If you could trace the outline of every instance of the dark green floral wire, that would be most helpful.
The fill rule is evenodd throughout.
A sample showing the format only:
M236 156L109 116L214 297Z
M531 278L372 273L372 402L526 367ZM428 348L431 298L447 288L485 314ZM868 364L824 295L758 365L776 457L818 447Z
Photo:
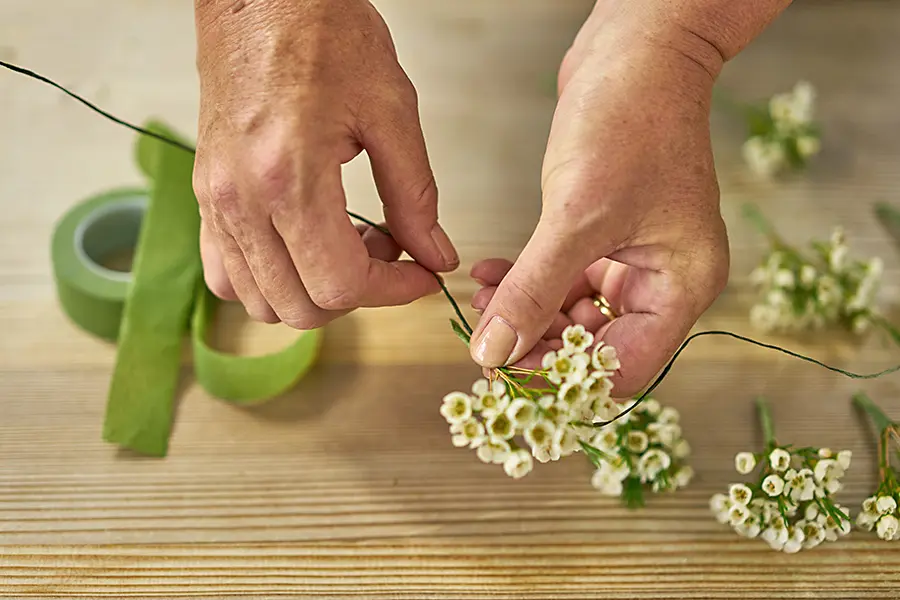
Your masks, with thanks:
M621 419L633 410L655 390L667 376L679 356L693 340L701 337L715 335L730 337L763 348L777 351L787 355L813 364L853 379L872 379L900 371L900 365L870 374L860 374L831 366L815 359L772 344L761 342L732 332L717 330L709 330L692 334L684 341L654 381L631 405L612 420L593 424L597 427L603 427ZM146 129L122 119L100 108L89 101L52 80L31 70L0 60L0 66L19 74L38 80L59 90L111 121L139 133L156 139L188 152L195 153L195 148L188 145ZM443 292L469 336L473 331L459 307L440 276L434 274ZM348 211L348 215L389 235L386 228L358 214Z
M47 77L28 69L0 60L0 65L14 72L32 78L56 88L100 115L117 124L123 126L136 132L153 138L193 154L197 151L194 147L141 127L118 117L94 104L86 99ZM444 294L452 306L458 318L469 334L473 331L456 301L451 295L442 278L438 275L434 274ZM390 236L388 229L362 216L350 211L346 211L349 216L373 227Z

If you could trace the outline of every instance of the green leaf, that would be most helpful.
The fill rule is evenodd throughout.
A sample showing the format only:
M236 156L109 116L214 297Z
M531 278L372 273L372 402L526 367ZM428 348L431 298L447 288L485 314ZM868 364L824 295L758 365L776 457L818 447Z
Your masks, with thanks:
M451 326L455 334L469 347L471 337L455 319L450 319Z

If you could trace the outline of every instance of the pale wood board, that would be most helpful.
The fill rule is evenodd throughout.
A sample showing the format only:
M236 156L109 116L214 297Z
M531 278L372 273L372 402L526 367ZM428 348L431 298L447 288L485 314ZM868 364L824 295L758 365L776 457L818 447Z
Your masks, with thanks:
M789 557L771 552L762 542L739 539L709 516L707 498L734 480L732 454L760 444L751 401L758 393L772 398L781 439L854 450L843 502L857 506L874 482L873 440L848 403L851 393L861 388L899 415L898 377L859 383L733 340L703 339L686 351L656 396L679 409L695 454L696 482L682 494L650 498L648 508L634 514L595 494L588 484L590 469L580 457L544 467L518 483L451 445L437 405L444 392L465 387L479 373L447 326L450 308L438 297L401 308L361 311L328 327L322 362L293 392L264 406L242 410L209 397L191 381L189 362L170 454L165 460L137 459L103 444L100 431L114 348L79 331L64 318L55 301L47 246L54 221L77 199L104 188L140 182L131 157L132 136L36 83L1 73L0 89L0 597L228 598L900 598L900 547L858 532L839 543ZM698 326L754 335L745 316L753 298L746 276L762 252L761 240L738 218L741 202L756 201L798 244L841 223L860 255L881 255L888 266L882 304L894 313L900 297L897 251L869 211L873 200L900 203L900 70L900 4L893 2L800 2L725 70L721 85L740 99L763 98L806 77L819 88L825 150L806 176L769 186L750 179L739 159L740 125L718 112L713 121L724 216L730 228L732 283ZM464 276L471 261L488 255L515 257L539 216L539 167L553 104L553 70L591 3L577 0L457 1L382 0L378 2L394 32L402 60L421 93L423 120L442 195L441 217L461 251L464 267L447 281L465 304L473 288ZM6 0L0 4L0 57L38 69L132 120L159 115L188 133L194 130L197 97L190 3L174 0L40 3ZM857 342L842 334L808 338L763 337L846 368L870 372L900 361L899 351L874 338ZM274 347L291 337L284 329L247 325L234 309L221 319L220 345L252 352ZM349 165L347 188L353 209L377 216L378 204L364 160Z

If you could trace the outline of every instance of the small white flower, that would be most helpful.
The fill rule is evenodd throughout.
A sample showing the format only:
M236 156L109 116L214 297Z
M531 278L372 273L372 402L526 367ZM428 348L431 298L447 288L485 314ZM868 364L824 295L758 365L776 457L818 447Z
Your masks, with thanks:
M889 514L893 512L897 509L897 502L893 497L889 496L879 496L876 501L876 507L879 513L883 515Z
M734 528L739 535L749 538L755 538L760 534L761 528L759 523L754 519L749 519Z
M769 461L771 468L777 472L784 472L790 467L791 455L786 451L780 448L775 448L769 455Z
M729 489L729 497L734 504L748 505L752 498L752 492L749 487L744 484L738 484L732 484Z
M735 467L738 473L745 475L750 473L756 468L756 459L753 453L747 452L741 452L735 455Z
M853 318L851 325L851 328L854 334L861 335L865 333L870 329L871 325L871 319L867 315L861 314Z
M807 287L812 286L816 279L817 275L816 269L812 265L806 264L801 267L800 274L800 280L803 285Z
M538 418L538 412L537 407L534 402L526 398L517 398L510 403L505 412L512 424L513 428L523 430L530 426Z
M892 541L898 537L898 531L900 531L900 521L892 515L885 515L878 520L876 526L876 532L879 538L888 541Z
M676 471L673 477L674 482L676 487L682 488L687 486L693 478L694 474L694 470L690 466L686 465Z
M763 178L768 178L774 175L786 165L786 156L782 145L776 141L769 141L759 136L750 137L743 145L742 150L743 158L754 174Z
M547 419L539 419L524 430L524 437L527 443L534 449L538 449L549 448L552 444L552 440L556 429L556 425Z
M771 474L764 479L762 485L762 489L768 496L773 497L779 496L783 493L785 485L784 481L778 474Z
M760 286L765 284L769 281L770 277L770 270L765 267L761 266L756 268L751 272L749 277L752 285L756 286Z
M614 347L606 345L601 341L593 350L591 360L591 364L596 370L608 373L613 373L622 367L618 357L616 349Z
M599 398L592 403L591 409L594 414L593 422L607 422L612 421L622 412L622 406L608 396L604 398Z
M592 486L604 495L611 496L621 496L623 489L623 485L621 480L614 476L611 470L601 468L596 470L593 475L591 481Z
M790 270L784 269L780 269L775 273L774 282L778 287L791 288L795 286L795 279L794 275Z
M579 439L572 428L568 427L559 427L554 433L551 447L553 452L557 453L562 457L568 456L580 449Z
M607 426L599 431L594 437L591 442L591 445L603 451L610 451L618 447L618 432L615 427Z
M751 513L747 506L743 504L735 504L737 503L731 505L728 514L730 524L735 527L741 525L746 522L751 515Z
M531 455L523 449L519 449L510 454L503 464L503 468L507 475L515 479L518 479L528 474L533 469L533 463Z
M501 464L505 462L510 453L510 446L505 440L489 439L477 448L476 454L481 461L486 463Z
M817 450L817 454L819 458L833 458L833 452L830 448L824 447Z
M824 527L816 521L808 521L802 520L795 525L797 529L801 530L804 536L803 548L810 549L815 547L825 541L826 535Z
M816 497L816 484L812 472L807 468L803 468L799 472L792 469L785 474L786 488L790 489L789 496L794 503L812 500Z
M486 379L482 378L474 382L472 388L472 392L475 398L473 405L474 409L480 411L485 418L488 418L494 414L501 412L505 409L509 402L505 384L499 380L491 382Z
M805 536L803 531L800 527L790 526L788 529L788 539L785 543L782 549L784 553L796 553L802 548L805 540Z
M459 392L452 392L444 397L440 412L449 423L459 423L468 419L472 414L472 405L471 398L466 394Z
M718 513L729 509L731 505L731 502L728 496L722 493L716 493L710 498L709 505L711 512Z
M658 428L657 435L659 442L665 447L670 448L680 439L682 434L681 427L676 424L664 424Z
M594 337L592 333L586 330L584 326L580 324L572 325L565 328L562 334L562 340L564 345L564 349L571 354L579 353L585 351L594 342Z
M845 269L847 261L848 249L847 245L839 245L832 248L829 259L830 266L833 272L840 273Z
M586 400L586 395L580 383L566 382L561 385L557 394L557 399L575 410L580 407L582 403Z
M876 517L881 514L877 506L877 496L872 496L865 499L862 504L862 508L863 512Z
M774 330L777 326L779 321L779 315L778 310L773 307L766 304L757 304L752 307L750 311L750 317L751 325L755 328L762 331L767 332Z
M561 384L564 380L577 383L582 381L586 378L589 361L587 354L583 353L570 354L564 350L548 352L542 359L542 367L548 371L547 378L555 384Z
M661 471L668 469L671 464L671 457L664 452L658 449L649 449L640 458L637 465L638 473L642 482L649 482L655 479Z
M650 416L657 416L661 411L661 405L656 399L652 398L645 398L641 403L636 410L644 413Z
M645 432L638 430L632 430L627 433L624 441L624 445L627 450L635 454L641 454L648 448L649 442L647 434Z
M861 512L857 514L856 523L858 527L867 531L872 531L875 525L877 518L865 512Z
M684 459L688 457L691 452L691 448L689 444L686 439L682 438L673 446L672 451L672 456L677 459Z
M814 469L814 475L816 479L821 482L827 482L830 480L839 478L843 476L844 470L835 459L827 458L826 459L822 459L817 462Z
M490 418L486 424L486 430L492 440L509 440L515 435L516 431L515 425L509 417L504 413L499 413Z
M817 137L805 135L806 136L800 136L796 141L797 152L804 158L809 158L818 154L821 149L821 142Z
M614 386L612 382L606 374L595 372L582 383L582 388L590 400L599 400L608 399Z
M657 416L657 422L663 424L678 424L680 419L680 415L678 411L671 407L663 407Z
M486 439L484 426L474 418L470 418L465 421L452 424L450 430L452 435L451 442L456 447L466 447L475 448L481 445Z

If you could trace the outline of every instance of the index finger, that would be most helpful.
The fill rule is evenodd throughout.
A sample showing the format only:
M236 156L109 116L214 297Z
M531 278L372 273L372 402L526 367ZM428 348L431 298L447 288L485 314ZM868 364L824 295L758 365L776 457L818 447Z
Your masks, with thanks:
M338 164L319 178L310 198L301 198L284 204L285 210L276 212L272 217L274 226L285 242L292 260L311 299L319 307L329 310L346 310L361 307L376 307L408 304L424 296L440 292L440 287L433 273L411 261L384 261L371 257L357 230L346 213L346 200L341 180L341 170Z

